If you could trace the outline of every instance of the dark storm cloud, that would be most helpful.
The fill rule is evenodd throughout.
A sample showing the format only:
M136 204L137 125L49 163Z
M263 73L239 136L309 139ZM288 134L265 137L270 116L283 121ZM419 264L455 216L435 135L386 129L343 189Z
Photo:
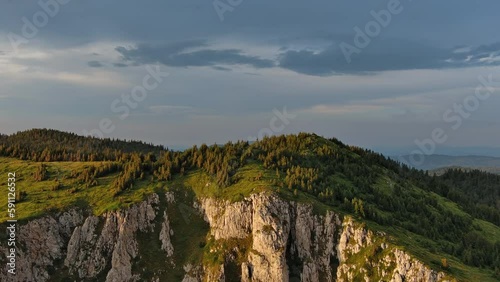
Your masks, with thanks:
M218 66L213 66L212 69L220 71L230 71L233 69L224 67Z
M500 57L500 42L492 44L486 45L482 45L476 48L472 48L465 46L455 48L454 53L450 57L450 61L457 63L463 62L469 65L474 65L478 66L485 65L496 65L500 64L500 60L496 60L495 58Z
M293 41L286 46L278 48L276 62L256 56L245 54L239 49L225 49L219 50L210 47L206 40L193 40L183 41L162 45L140 44L134 47L117 46L116 51L120 53L123 61L136 65L154 63L160 63L173 67L198 67L209 66L216 70L231 70L224 66L235 65L248 65L258 68L266 68L277 66L303 74L318 76L324 76L348 74L369 74L386 71L425 69L440 69L499 65L500 61L494 58L500 55L500 43L479 46L474 48L465 46L450 48L439 48L409 40L397 39L375 39L368 47L352 54L349 63L339 45L338 41L319 51L307 49L292 49ZM347 36L338 36L346 41ZM332 36L328 40L333 41Z
M128 65L123 63L113 63L113 66L119 68L129 67L128 66Z
M363 26L370 18L370 10L378 11L386 7L389 0L357 1L322 1L315 3L297 0L290 0L285 3L260 0L247 1L224 15L224 22L220 21L211 1L188 0L182 1L156 1L146 4L134 0L112 1L87 0L89 1L73 1L60 7L59 13L50 19L49 24L40 30L37 41L54 48L79 45L102 40L116 40L134 42L157 42L164 40L180 41L190 38L214 38L231 34L236 34L241 37L257 39L296 36L318 32L351 33L354 26ZM461 0L457 1L446 0L440 1L423 0L419 1L402 1L403 11L383 33L395 37L431 40L439 45L454 45L492 42L500 40L496 25L491 23L497 20L500 2L496 0L470 1ZM0 33L12 32L20 34L23 26L22 17L32 20L34 13L42 10L37 1L2 1L0 9Z
M88 64L88 66L94 68L98 68L103 67L103 64L101 62L97 61L90 61L86 64Z
M257 56L246 55L240 49L221 49L223 50L210 49L205 40L191 40L159 46L155 46L147 44L141 44L135 47L127 48L120 46L115 49L123 56L123 60L139 64L159 63L173 67L194 67L224 65L249 65L258 68L268 68L274 66L274 62L270 60L261 58Z
M279 56L279 66L300 73L310 75L325 76L339 74L365 74L386 71L421 69L436 69L500 65L500 60L495 60L500 54L500 43L472 48L463 47L450 49L442 49L404 40L382 40L368 47L350 55L351 61L349 62L338 44L334 44L319 52L305 49L301 50L288 50Z

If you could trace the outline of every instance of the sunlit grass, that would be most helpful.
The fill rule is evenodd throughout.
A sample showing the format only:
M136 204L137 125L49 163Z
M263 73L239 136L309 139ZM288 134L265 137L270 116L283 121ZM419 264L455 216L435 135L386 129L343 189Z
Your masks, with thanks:
M80 172L87 167L104 165L104 162L55 162L45 163L48 167L49 179L44 181L34 181L33 173L40 164L35 162L18 160L9 158L0 158L0 186L4 192L0 195L0 223L7 221L7 173L16 172L17 190L27 192L26 199L16 204L17 220L26 220L76 206L86 208L95 215L126 207L141 201L150 193L162 191L188 191L193 198L211 197L233 202L240 201L254 193L273 192L288 200L304 203L311 203L316 213L323 214L329 209L341 214L350 214L336 206L326 205L310 194L299 191L295 192L276 183L283 181L272 171L266 170L258 163L250 163L239 169L233 177L233 183L227 187L220 187L212 176L201 170L190 171L184 175L176 175L171 182L157 182L149 174L142 180L136 182L133 187L116 196L111 188L111 184L117 173L96 179L99 185L89 188L77 183L76 179L69 177L73 171ZM390 237L393 244L409 252L419 260L438 270L441 268L441 259L446 258L450 264L449 273L462 281L494 281L491 270L476 268L464 265L459 259L439 252L439 243L396 226L382 226L370 221L358 218L359 221L366 221L369 229L386 232ZM195 241L183 241L182 237L177 238L176 244L187 251L180 253L193 262L201 260L203 248L198 245L204 241L205 231L190 235ZM455 203L434 193L430 193L415 186L404 187L417 194L430 195L437 200L439 205L460 216L470 216ZM500 237L500 227L485 221L476 219L473 222L474 228L492 241ZM388 176L380 178L373 188L389 195L394 192L394 181ZM168 210L175 226L189 235L190 227L184 224L177 211ZM354 185L339 175L331 175L331 183L349 187ZM62 188L53 191L56 178L63 184ZM200 217L195 223L204 230L207 228ZM186 203L190 204L190 199L183 199ZM440 212L435 209L431 212ZM153 258L155 253L150 253ZM144 241L145 246L149 242Z
M33 177L33 173L40 163L4 158L0 158L0 186L5 188L1 196L0 210L4 211L0 217L0 223L8 220L7 211L7 174L10 172L16 172L16 191L19 192L23 191L27 193L27 197L23 201L16 203L16 218L19 220L24 220L42 215L51 212L63 210L71 206L88 206L94 214L98 215L110 210L114 210L119 208L128 206L133 203L143 200L145 195L150 194L157 188L157 184L148 180L139 181L132 189L126 191L118 197L113 196L113 192L110 185L116 174L99 178L97 186L87 188L83 185L77 184L75 179L68 178L72 171L83 171L86 167L93 166L97 167L104 164L103 162L57 162L45 163L48 167L49 179L42 181L35 181ZM56 191L52 189L55 183L56 179L64 186Z

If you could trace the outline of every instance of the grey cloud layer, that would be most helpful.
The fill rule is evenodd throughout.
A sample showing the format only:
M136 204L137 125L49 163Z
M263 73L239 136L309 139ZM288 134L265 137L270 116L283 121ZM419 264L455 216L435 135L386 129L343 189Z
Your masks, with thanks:
M168 66L177 67L189 67L216 66L220 64L227 65L249 65L258 68L268 68L274 66L273 60L263 59L256 56L245 55L241 50L233 49L213 50L215 49L206 49L208 46L206 42L201 40L188 41L159 46L154 46L146 44L141 44L136 47L131 48L127 48L120 46L115 49L123 56L123 61L129 61L138 64L161 63ZM206 48L199 50L193 50L193 48Z
M101 62L97 61L90 61L87 63L89 67L97 68L102 67L103 67L103 64Z
M101 118L111 116L109 104L143 78L145 70L133 66L159 62L172 68L172 76L141 105L126 122L117 123L117 136L141 139L153 137L162 142L176 136L178 143L233 139L238 131L243 138L269 123L272 108L287 106L289 110L304 112L289 129L293 131L315 131L351 141L364 140L392 145L396 142L412 142L413 138L427 136L428 127L416 132L416 116L426 118L422 123L433 118L422 107L438 113L472 92L477 76L498 72L500 68L474 68L480 66L496 66L499 62L500 36L498 30L500 1L432 0L402 1L405 11L394 18L392 23L359 54L353 54L351 64L347 63L338 45L342 42L353 44L354 26L362 27L371 20L370 11L378 11L386 7L389 0L355 1L314 1L292 0L285 2L258 0L245 0L234 11L226 13L224 22L220 21L211 1L188 0L176 1L171 0L142 2L134 0L110 1L71 1L27 44L21 47L20 56L13 56L6 34L10 32L21 33L23 16L29 19L40 9L36 1L3 1L0 5L0 73L1 78L0 129L13 131L23 127L90 128ZM336 115L332 117L308 117L307 109L316 109L318 105L324 106L324 112L343 106L387 106L370 116ZM493 143L498 139L498 128L487 128L484 122L485 136L478 139L478 126L465 127L460 139L473 144L478 142ZM497 122L499 101L495 95L471 118ZM426 69L412 73L392 70ZM281 69L289 70L303 75L292 74ZM358 76L373 73L378 75ZM393 121L396 127L388 126Z
M227 13L224 22L220 22L211 1L188 0L182 1L167 0L144 3L133 0L109 1L88 0L86 1L72 1L63 7L60 12L43 31L43 38L38 38L47 45L58 46L76 45L103 39L116 39L137 42L147 42L165 38L176 41L188 38L215 37L232 33L245 37L262 38L265 34L274 38L285 35L297 36L301 32L305 34L322 31L331 32L350 33L353 27L367 22L370 10L379 10L387 5L388 0L356 1L330 1L310 2L298 0L290 0L285 3L262 0L246 1L231 13ZM475 42L496 41L500 40L500 36L491 22L497 19L500 2L496 0L471 1L459 0L448 0L436 1L428 0L412 1L400 0L405 6L404 14L385 32L388 36L408 38L427 38L441 45L471 44ZM3 1L0 5L0 31L21 33L22 17L31 18L33 14L41 9L38 5L38 1Z
M413 42L402 40L384 40L366 48L359 53L352 54L352 61L348 62L340 49L336 44L331 46L323 51L317 52L306 50L290 50L281 54L279 60L279 66L285 68L301 73L311 75L356 74L368 73L386 71L421 69L436 69L500 65L500 43L489 45L480 46L476 48L470 48L465 52L456 53L457 48L449 49L443 49L424 45Z
M240 49L213 49L205 40L192 40L156 46L148 44L140 44L135 47L117 47L116 51L120 53L124 62L135 64L161 63L173 67L193 67L210 66L217 70L231 70L225 66L238 65L249 65L256 68L268 68L276 66L303 74L318 76L323 76L349 74L362 74L400 70L457 68L500 65L500 43L479 46L475 48L465 47L445 49L429 46L406 40L396 39L376 41L365 50L358 54L353 54L351 63L347 61L337 43L331 45L321 51L313 51L309 49L289 50L283 47L278 48L281 52L276 54L276 61L246 54ZM116 63L122 66L126 66L122 63Z

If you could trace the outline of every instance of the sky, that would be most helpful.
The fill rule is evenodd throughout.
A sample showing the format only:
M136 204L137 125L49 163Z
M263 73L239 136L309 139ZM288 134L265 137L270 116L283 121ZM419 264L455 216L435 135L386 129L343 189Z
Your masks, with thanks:
M130 0L115 1L42 0L38 1L3 1L0 5L0 132L6 134L33 128L48 128L106 137L142 140L175 148L204 143L220 143L232 140L254 140L266 135L311 132L328 137L335 137L346 143L393 153L439 152L445 148L493 148L497 148L500 137L500 35L498 31L500 2L493 0L476 1L454 0L295 1L233 0L134 1Z

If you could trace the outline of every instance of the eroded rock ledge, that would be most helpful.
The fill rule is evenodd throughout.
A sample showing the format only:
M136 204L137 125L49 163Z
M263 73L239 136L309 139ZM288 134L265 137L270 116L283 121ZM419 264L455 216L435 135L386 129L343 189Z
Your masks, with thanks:
M96 279L109 282L146 281L140 268L135 267L136 262L141 259L141 250L137 234L145 234L148 240L157 240L160 251L167 259L163 269L147 269L155 274L150 281L162 281L160 273L174 267L181 268L184 282L207 281L288 281L386 281L448 281L444 273L433 270L403 251L388 244L381 233L375 233L348 217L344 218L330 211L323 215L315 214L311 205L287 201L273 194L266 193L256 194L235 203L208 198L195 201L192 205L193 211L203 217L210 227L206 240L211 242L210 249L204 252L220 252L224 257L224 261L218 264L181 265L175 260L176 246L171 239L179 235L166 211L179 205L173 193L167 193L164 198L154 193L142 202L127 209L106 213L100 216L85 216L82 211L74 210L33 220L20 227L18 240L24 245L18 250L18 281L48 281L55 275L69 277L73 280ZM0 280L4 281L7 271L3 267L0 271ZM2 245L0 250L4 255L7 249Z

